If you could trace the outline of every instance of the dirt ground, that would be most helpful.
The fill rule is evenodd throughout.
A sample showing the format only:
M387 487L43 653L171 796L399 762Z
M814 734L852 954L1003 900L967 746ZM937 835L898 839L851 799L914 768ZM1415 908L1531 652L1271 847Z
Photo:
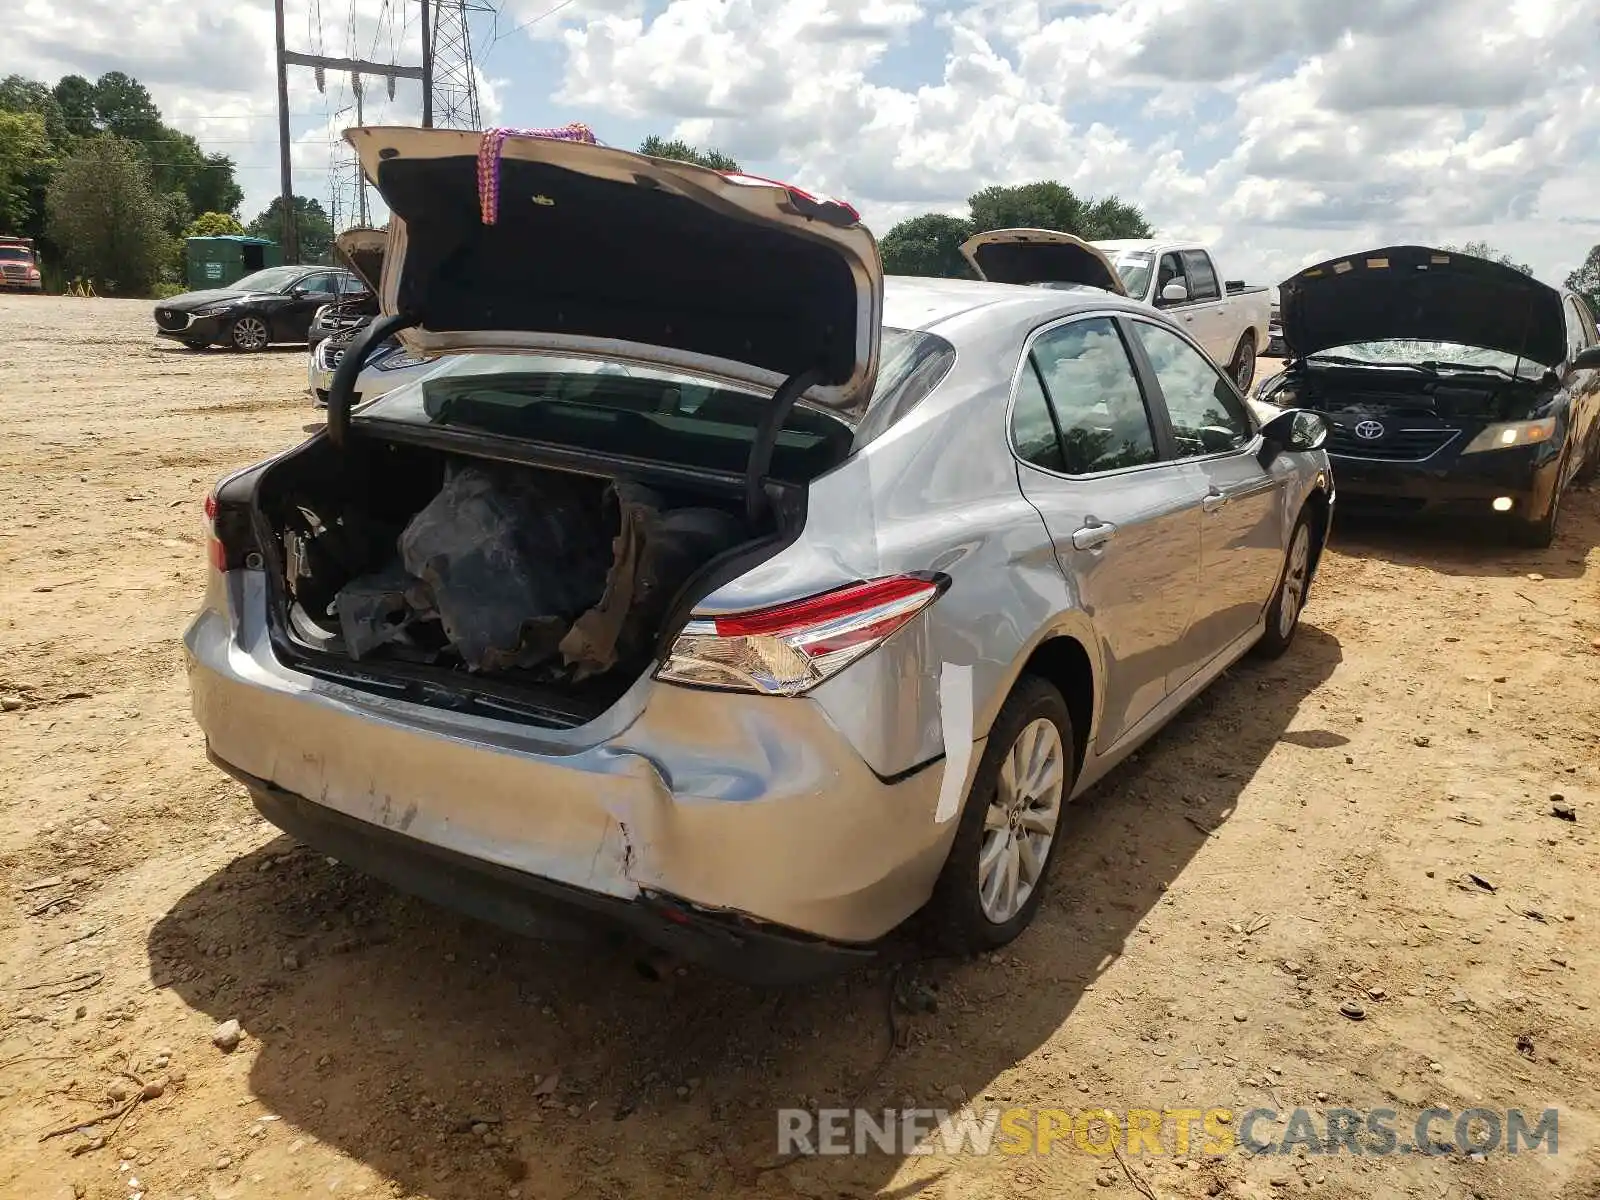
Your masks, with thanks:
M194 353L157 342L146 303L0 297L0 898L0 1196L43 1200L368 1195L462 1200L691 1195L776 1197L1281 1196L1595 1200L1600 1184L1600 491L1573 494L1553 550L1513 551L1471 529L1393 530L1340 523L1295 649L1275 664L1238 666L1068 817L1053 890L1034 930L993 959L876 970L790 994L757 993L678 967L651 981L619 952L530 944L412 900L295 846L257 818L242 789L208 765L190 716L179 638L203 588L202 500L215 477L297 441L318 417L304 397L304 351ZM1276 1109L1254 1136L1281 1137L1293 1108L1396 1109L1402 1135L1423 1108L1559 1109L1559 1152L1421 1155L1188 1153L1104 1158L1062 1142L1049 1156L872 1154L781 1163L775 1109L791 1106L972 1106ZM213 1027L233 1018L244 1032L232 1054L212 1046ZM77 1132L44 1135L125 1107L146 1083L152 1098Z

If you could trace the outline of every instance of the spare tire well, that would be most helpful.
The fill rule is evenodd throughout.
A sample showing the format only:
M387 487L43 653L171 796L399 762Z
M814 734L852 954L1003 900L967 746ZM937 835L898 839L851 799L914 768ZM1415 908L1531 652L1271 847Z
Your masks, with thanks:
M1022 675L1032 675L1048 681L1060 692L1067 705L1073 729L1075 771L1081 772L1086 753L1095 711L1095 691L1093 670L1089 656L1080 642L1069 636L1058 636L1047 639L1032 652L1022 670Z

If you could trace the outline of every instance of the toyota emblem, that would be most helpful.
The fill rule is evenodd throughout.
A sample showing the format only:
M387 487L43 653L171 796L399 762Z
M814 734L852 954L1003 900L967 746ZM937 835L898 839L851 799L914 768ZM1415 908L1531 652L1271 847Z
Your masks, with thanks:
M1355 425L1355 432L1357 436L1365 440L1375 440L1381 438L1386 430L1380 422L1373 420L1363 420Z

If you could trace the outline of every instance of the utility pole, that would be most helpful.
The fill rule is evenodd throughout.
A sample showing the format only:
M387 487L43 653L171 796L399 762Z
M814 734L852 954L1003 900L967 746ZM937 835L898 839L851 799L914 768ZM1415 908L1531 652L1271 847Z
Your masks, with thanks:
M433 61L432 38L430 27L430 0L420 0L421 16L420 26L422 49L422 128L433 128L432 104L433 100Z
M357 224L362 227L367 227L370 222L365 175L358 156L355 161L357 196ZM353 74L352 85L356 107L356 123L359 128L364 125L364 88L360 74Z
M299 257L296 214L294 213L287 81L284 0L275 0L277 93L280 148L281 224L283 235L282 249L285 263L298 264Z
M361 120L360 107L361 75L387 79L392 99L395 80L401 78L420 80L424 85L424 125L431 124L431 45L428 26L429 2L423 0L423 54L425 66L407 66L299 53L286 49L284 0L274 0L280 153L281 197L284 236L283 243L285 262L299 262L298 234L292 184L290 131L287 80L287 66L294 65L316 69L320 89L324 69L350 73L357 98L358 124ZM366 215L366 196L363 175L358 204L362 213Z

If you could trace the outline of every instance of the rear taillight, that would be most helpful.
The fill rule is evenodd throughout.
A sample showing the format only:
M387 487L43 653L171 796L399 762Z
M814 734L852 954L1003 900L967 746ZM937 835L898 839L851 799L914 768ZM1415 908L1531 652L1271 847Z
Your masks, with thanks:
M761 610L690 621L677 639L656 677L671 682L780 695L796 695L820 683L881 644L936 599L949 582L942 576L908 574L861 582L806 599Z
M253 540L250 534L248 512L237 505L220 503L214 490L205 499L204 508L207 524L206 533L208 561L213 568L222 572L244 568L258 569L262 566L260 554L252 549Z

